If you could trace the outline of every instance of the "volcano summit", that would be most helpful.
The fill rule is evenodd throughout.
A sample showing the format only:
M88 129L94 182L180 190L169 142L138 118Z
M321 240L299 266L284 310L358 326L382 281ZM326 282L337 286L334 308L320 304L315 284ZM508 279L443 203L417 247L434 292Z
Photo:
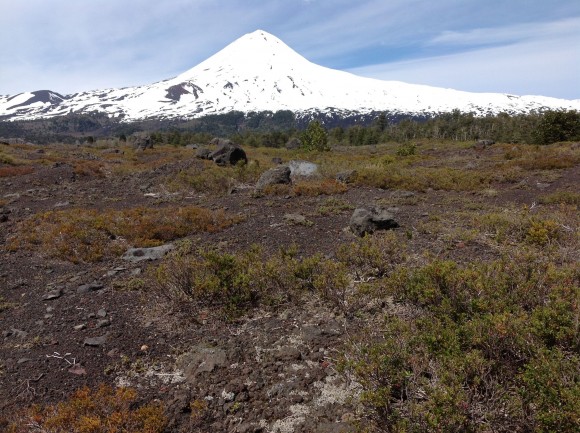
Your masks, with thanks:
M363 114L379 111L402 115L430 116L455 110L483 115L500 113L518 114L549 109L580 109L580 100L566 100L540 96L520 96L492 93L473 93L394 81L385 81L357 76L349 73L320 66L307 60L276 37L261 29L243 36L195 67L171 79L143 86L82 92L64 96L49 90L34 91L11 96L0 96L0 120L26 120L52 117L75 113L101 112L124 121L151 119L185 119L229 112L235 110L244 112L290 110L296 113L313 113Z

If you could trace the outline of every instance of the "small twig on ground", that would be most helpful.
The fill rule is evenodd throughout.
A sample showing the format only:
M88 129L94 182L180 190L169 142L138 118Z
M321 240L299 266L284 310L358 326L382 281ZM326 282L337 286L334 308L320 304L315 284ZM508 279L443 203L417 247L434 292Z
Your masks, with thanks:
M63 355L60 355L60 353L54 351L52 355L46 355L47 358L51 358L62 359L68 363L69 365L74 366L76 363L76 358L72 358L72 362L67 359L66 357L71 355L71 353L67 353Z

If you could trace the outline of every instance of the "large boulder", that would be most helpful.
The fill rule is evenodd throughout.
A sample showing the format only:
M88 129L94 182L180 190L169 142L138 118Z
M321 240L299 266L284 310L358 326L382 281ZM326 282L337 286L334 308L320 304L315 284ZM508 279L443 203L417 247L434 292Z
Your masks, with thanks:
M370 207L368 208L359 208L355 209L351 217L349 225L353 233L358 236L363 236L366 234L370 234L378 230L387 230L399 227L399 224L395 221L393 216L391 213L384 209L376 207Z
M216 164L224 166L225 165L235 165L242 161L247 164L247 157L245 151L238 144L234 143L229 140L222 140L218 146L218 148L210 154L210 159L212 159Z
M290 168L286 165L282 165L268 170L261 175L256 185L256 190L261 190L270 185L283 184L291 184L291 172Z
M288 167L290 168L291 174L291 179L313 177L319 175L319 167L317 164L307 161L297 160L293 160L288 163Z

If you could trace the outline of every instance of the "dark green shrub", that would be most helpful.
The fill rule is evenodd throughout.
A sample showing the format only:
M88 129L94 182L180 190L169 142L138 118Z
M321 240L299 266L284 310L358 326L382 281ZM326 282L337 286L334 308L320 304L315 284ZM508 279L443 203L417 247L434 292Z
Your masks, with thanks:
M537 355L526 367L522 376L523 386L521 390L522 397L531 411L534 420L533 431L538 433L561 432L576 432L580 424L580 357L576 354L568 354L558 349L540 351Z
M553 111L551 110L544 113L535 131L534 135L536 143L543 145L563 141L577 140L580 139L580 113L575 110L565 111L567 110Z
M305 150L309 150L324 151L330 150L328 143L328 135L326 130L319 121L315 120L310 122L306 130L302 133L301 138L302 146Z

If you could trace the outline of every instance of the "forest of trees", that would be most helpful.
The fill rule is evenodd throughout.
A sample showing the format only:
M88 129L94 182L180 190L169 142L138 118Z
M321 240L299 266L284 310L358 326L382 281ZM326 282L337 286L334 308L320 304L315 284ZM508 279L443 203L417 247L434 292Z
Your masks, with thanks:
M417 119L407 118L397 121L390 120L385 113L381 113L372 120L358 124L323 129L326 133L323 139L319 128L324 126L324 121L312 120L306 129L298 129L297 127L275 128L276 122L272 122L267 129L256 120L252 126L246 124L237 131L225 135L242 145L253 146L282 147L293 137L302 139L306 147L316 148L308 137L315 133L322 147L342 145L356 146L377 144L384 142L405 142L424 139L434 140L473 141L481 139L491 139L498 142L540 144L548 144L553 142L571 140L580 140L580 114L576 111L548 111L542 114L512 115L504 113L495 116L477 117L472 114L463 114L457 111L428 119ZM153 134L154 142L181 145L192 143L205 143L215 134L183 130L175 128L169 131L158 131ZM293 123L288 121L285 126Z
M498 142L540 144L571 140L580 140L580 112L573 110L514 115L503 113L492 116L478 117L473 114L462 113L458 110L430 118L403 117L386 113L341 117L336 114L313 114L309 116L296 117L290 110L274 112L230 113L187 120L151 120L121 124L103 114L73 114L57 118L14 122L0 122L0 137L17 137L40 143L55 141L69 142L86 141L91 137L128 137L135 132L150 132L154 142L178 145L207 143L214 136L228 137L245 146L283 147L292 137L300 138L306 146L312 147L312 135L316 136L315 141L325 148L338 145L370 145L385 142L405 142L424 139L435 140L470 141L489 138Z

